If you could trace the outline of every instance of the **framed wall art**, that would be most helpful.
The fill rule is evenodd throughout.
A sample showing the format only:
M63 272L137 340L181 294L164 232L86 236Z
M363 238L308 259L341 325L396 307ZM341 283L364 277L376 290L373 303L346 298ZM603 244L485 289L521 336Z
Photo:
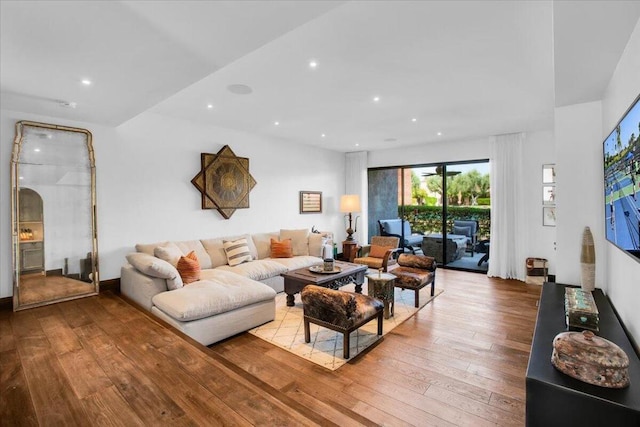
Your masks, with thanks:
M300 191L299 196L299 206L301 214L316 213L322 213L322 192L318 191Z
M547 207L543 207L543 226L548 226L555 227L556 225L556 210L555 206L551 206Z
M554 205L555 203L555 186L549 185L550 186L545 185L544 187L543 185L543 204L548 205Z

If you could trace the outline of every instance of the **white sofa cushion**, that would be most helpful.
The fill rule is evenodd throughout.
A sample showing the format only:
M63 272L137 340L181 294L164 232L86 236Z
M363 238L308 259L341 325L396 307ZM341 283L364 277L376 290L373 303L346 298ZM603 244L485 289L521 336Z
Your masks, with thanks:
M127 261L136 269L142 273L152 277L166 279L168 289L173 290L177 289L183 286L183 282L179 273L175 267L166 261L150 255L146 253L131 253L126 256Z
M152 300L154 305L163 312L175 319L181 321L187 321L199 319L227 312L241 307L275 298L276 293L273 289L266 285L233 273L220 271L215 279L198 281L173 291L162 292L154 296Z
M323 260L321 258L307 255L308 256L297 256L290 258L268 258L272 261L282 265L287 268L288 271L311 266L321 264Z
M155 252L157 247L170 247L172 248L177 247L180 251L180 255L175 259L175 263L170 261L174 266L178 263L180 256L185 255L192 251L194 251L202 268L212 268L211 261L209 255L200 241L201 240L186 240L182 242L168 242L170 241L153 243L138 243L136 246L136 251L151 255L158 256Z
M294 256L309 255L309 230L305 229L300 229L292 230L280 229L280 239L278 240L283 240L289 238L292 240L292 251Z
M270 232L268 233L257 233L251 235L255 246L257 250L257 259L264 259L270 257L271 251L271 238L279 239L279 232Z
M309 252L308 255L320 257L324 257L324 246L329 240L329 238L321 234L317 233L310 233L308 239L308 248Z
M169 263L173 266L176 267L180 257L185 255L179 247L175 243L171 242L166 243L161 245L154 248L153 255L156 257Z
M189 252L194 251L198 259L198 261L202 269L207 269L212 268L211 258L206 250L200 240L192 240L188 241L184 241L174 242L181 250L183 255L187 255Z
M220 270L232 272L254 280L260 281L272 277L280 275L288 270L286 266L273 260L257 260L245 263L235 266L220 266L214 270Z
M162 246L168 243L168 241L161 241L163 242L159 242L147 244L136 244L135 247L136 251L139 252L148 254L154 256L154 249L158 246Z

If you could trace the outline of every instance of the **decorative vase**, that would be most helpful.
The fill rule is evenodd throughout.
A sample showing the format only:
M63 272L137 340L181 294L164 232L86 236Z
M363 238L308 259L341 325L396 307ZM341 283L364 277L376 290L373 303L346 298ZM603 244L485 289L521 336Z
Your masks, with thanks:
M581 253L580 261L581 263L581 286L584 291L593 291L595 288L595 250L593 237L589 227L588 226L583 230Z

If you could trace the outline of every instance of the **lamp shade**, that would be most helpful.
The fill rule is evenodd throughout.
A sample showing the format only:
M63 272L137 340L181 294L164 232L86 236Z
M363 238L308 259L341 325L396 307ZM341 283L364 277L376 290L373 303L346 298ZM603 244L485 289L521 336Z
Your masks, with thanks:
M360 200L358 195L342 195L340 202L340 212L345 213L360 212L361 208L360 207Z

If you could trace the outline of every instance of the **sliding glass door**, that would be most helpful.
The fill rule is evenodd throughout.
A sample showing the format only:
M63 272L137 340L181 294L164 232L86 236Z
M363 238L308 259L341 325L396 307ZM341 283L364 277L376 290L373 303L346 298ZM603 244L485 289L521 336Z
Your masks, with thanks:
M422 253L435 257L439 265L468 270L487 271L490 223L489 170L487 161L460 163L448 163L373 169L368 171L369 193L369 240L372 236L383 234L379 220L400 219L399 226L392 231L400 235L405 252Z

